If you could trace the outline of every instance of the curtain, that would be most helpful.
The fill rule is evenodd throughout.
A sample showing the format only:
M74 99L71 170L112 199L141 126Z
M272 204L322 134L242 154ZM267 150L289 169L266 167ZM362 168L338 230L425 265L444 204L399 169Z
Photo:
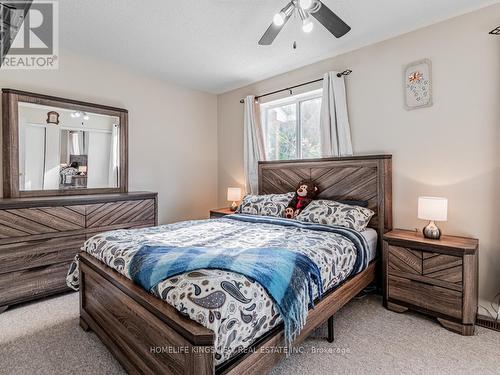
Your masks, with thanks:
M69 146L70 144L69 151L69 155L81 155L81 144L83 147L83 143L81 142L81 138L78 131L70 131L68 132L69 136ZM68 160L69 162L69 158L68 156Z
M80 131L68 131L68 135L69 139L68 143L69 145L69 155L81 155L87 155L88 151L88 132ZM68 161L69 157L68 155Z
M113 124L110 145L109 168L108 187L118 187L118 182L119 150L119 129L117 124Z
M324 75L323 86L323 93L320 122L321 151L323 157L340 156L352 156L353 154L347 107L345 85L344 76L338 77L338 72L329 72Z
M244 103L244 168L247 194L258 194L258 161L265 160L264 142L260 116L259 105L255 100L255 96L246 96Z

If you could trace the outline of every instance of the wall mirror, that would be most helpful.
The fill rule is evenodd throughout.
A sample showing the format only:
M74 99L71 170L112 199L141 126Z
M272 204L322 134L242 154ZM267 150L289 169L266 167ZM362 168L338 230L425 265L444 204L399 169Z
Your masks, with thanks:
M127 192L127 110L30 93L7 89L2 92L3 98L3 129L4 197L19 197Z

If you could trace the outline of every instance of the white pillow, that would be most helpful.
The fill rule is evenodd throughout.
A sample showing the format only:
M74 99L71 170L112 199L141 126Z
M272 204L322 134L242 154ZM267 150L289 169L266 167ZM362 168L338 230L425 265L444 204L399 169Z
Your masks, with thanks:
M282 194L256 195L245 195L236 212L238 213L278 217L283 217L285 210L295 193L291 192L290 193Z
M370 221L371 217L375 214L372 210L362 207L343 204L335 201L327 200L314 200L295 218L300 221L307 222L329 225L337 225L360 231L365 230Z

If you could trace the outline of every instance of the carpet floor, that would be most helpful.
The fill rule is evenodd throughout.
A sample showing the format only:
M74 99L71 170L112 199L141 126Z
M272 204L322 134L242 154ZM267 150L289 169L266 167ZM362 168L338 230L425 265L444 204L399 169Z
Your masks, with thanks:
M500 333L478 327L474 337L464 337L447 331L433 320L413 313L398 314L383 309L379 296L369 296L351 302L336 315L335 325L336 341L330 344L323 338L326 334L326 327L322 327L303 343L299 351L277 365L269 374L275 375L288 374L451 374L500 374ZM72 293L12 308L0 315L0 374L125 374L123 369L94 334L84 332L78 325L78 294Z

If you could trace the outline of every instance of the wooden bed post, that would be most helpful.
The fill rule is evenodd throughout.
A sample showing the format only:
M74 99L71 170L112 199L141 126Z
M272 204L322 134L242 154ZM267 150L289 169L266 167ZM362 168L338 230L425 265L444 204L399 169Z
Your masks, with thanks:
M335 339L334 336L334 316L332 316L328 318L328 339L327 339L329 343L333 343Z

